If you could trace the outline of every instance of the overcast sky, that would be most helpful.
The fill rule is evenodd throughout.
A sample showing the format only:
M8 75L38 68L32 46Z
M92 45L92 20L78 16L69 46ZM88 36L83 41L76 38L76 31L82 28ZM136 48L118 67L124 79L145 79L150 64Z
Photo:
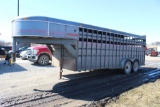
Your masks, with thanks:
M155 42L156 41L160 41L160 0L19 0L20 1L20 16L45 16L62 19L72 21L84 23L102 27L108 28L135 34L142 35L146 35L147 37L147 43ZM1 0L0 3L0 34L1 32L0 40L11 41L12 41L12 26L11 22L16 16L17 18L17 0Z

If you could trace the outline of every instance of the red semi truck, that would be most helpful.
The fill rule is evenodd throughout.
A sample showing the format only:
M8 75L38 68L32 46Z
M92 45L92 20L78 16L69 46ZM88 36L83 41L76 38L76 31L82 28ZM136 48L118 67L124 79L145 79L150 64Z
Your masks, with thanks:
M37 63L43 66L46 65L48 65L49 61L52 60L52 54L48 47L46 46L34 46L36 47L32 47L27 50L28 58L28 60L32 62Z

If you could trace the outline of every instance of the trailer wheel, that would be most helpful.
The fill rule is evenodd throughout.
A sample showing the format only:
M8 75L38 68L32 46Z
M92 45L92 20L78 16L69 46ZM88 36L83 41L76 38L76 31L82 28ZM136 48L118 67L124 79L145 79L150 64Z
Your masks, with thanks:
M132 69L133 72L137 72L139 68L139 62L137 60L133 62Z
M132 68L132 66L131 61L128 60L127 62L126 60L123 70L125 74L129 74L131 72Z
M41 55L38 60L38 63L43 66L48 65L49 61L49 57L46 55Z

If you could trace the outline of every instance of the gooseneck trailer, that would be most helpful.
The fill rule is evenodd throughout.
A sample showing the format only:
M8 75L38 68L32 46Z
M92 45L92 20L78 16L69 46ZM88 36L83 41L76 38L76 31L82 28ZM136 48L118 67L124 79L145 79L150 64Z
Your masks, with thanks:
M29 17L24 17L18 18L12 21L13 31L13 52L15 52L16 46L20 42L36 43L50 45L54 45L54 50L52 58L52 65L60 67L61 72L63 68L75 71L95 70L100 69L123 69L124 73L128 74L132 71L137 73L139 66L146 64L145 63L145 56L146 36L143 36L124 32L106 28L80 23L69 21L52 18L46 17L34 16Z

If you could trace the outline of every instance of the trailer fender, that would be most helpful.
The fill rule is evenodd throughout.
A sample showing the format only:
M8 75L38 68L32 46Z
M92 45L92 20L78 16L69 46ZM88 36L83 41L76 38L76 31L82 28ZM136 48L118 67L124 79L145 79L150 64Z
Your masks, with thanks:
M137 59L135 59L131 62L134 63L136 60L139 64L139 60Z

